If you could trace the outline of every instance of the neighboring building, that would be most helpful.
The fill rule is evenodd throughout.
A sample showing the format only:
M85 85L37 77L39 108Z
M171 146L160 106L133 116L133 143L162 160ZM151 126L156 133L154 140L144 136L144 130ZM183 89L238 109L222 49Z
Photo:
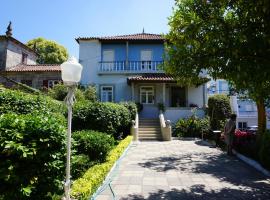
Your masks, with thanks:
M13 37L12 38L12 33L11 22L8 27L5 35L0 35L0 83L8 87L12 87L13 83L3 77L9 78L15 81L23 83L35 88L50 87L61 80L61 74L60 65L44 65L36 64L37 54L35 51Z
M257 107L255 102L249 99L242 99L237 97L239 96L231 96L231 106L234 113L237 114L237 128L241 129L245 129L249 126L257 126L258 122L258 118ZM212 80L207 83L207 86L208 96L210 96L214 94L225 94L229 95L230 93L230 88L229 84L226 80L220 79L216 79L218 80ZM267 111L267 127L270 128L270 111L268 108Z
M83 66L83 70L81 83L84 85L95 84L101 101L112 101L116 102L125 101L131 101L143 103L143 109L139 116L142 118L157 118L159 113L158 108L158 104L163 103L166 109L165 114L166 119L169 119L174 122L181 117L186 117L191 115L191 106L197 105L200 108L204 107L207 99L206 92L206 88L204 85L189 87L179 87L174 79L164 73L160 66L163 62L164 45L165 39L160 35L154 34L143 33L139 34L104 37L82 37L75 39L79 44L79 61ZM203 116L203 111L199 109L198 114Z

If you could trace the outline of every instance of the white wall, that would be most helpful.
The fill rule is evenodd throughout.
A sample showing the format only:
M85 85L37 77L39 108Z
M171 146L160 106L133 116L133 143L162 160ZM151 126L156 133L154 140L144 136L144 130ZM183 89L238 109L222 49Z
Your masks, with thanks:
M172 123L176 123L180 118L187 118L193 115L192 110L193 109L185 108L174 108L170 107L165 110L164 116L166 120L171 120ZM201 118L205 116L205 114L203 110L201 109L197 109L196 113L196 117L197 116Z
M192 104L196 104L200 107L203 107L204 105L204 98L203 93L204 91L205 93L204 88L202 85L198 87L189 87L188 90L188 104L187 106L192 103Z

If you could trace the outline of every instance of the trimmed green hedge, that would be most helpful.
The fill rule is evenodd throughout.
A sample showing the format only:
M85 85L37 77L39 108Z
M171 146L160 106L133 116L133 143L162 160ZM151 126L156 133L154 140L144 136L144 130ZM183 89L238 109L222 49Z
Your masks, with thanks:
M264 167L266 167L269 171L270 169L270 131L268 131L270 130L266 131L263 135L261 139L260 145L259 156L260 161Z
M23 92L14 90L4 89L6 90L1 91L0 94L0 114L11 112L19 114L26 114L35 112L44 113L52 112L64 114L66 109L66 108L64 104L62 103L42 95L37 95L27 94Z
M173 128L173 135L177 136L178 137L201 137L202 132L203 133L205 134L209 132L210 127L209 122L209 118L207 117L201 119L195 116L191 116L191 117L183 119L179 119Z
M219 94L211 96L210 96L208 100L208 114L210 118L210 125L212 130L222 130L224 126L224 124L226 120L230 115L231 113L231 109L229 97L223 94Z
M82 130L84 131L79 131L72 133L72 138L74 139L75 145L74 143L74 148L77 152L79 154L84 154L88 156L90 160L97 160L101 162L103 162L111 149L112 149L116 142L113 137L110 136L105 133L98 132L90 130Z
M92 167L80 178L74 181L72 188L71 194L73 198L81 200L87 200L98 188L106 177L108 173L113 166L114 164L124 151L130 143L133 137L129 136L128 137L121 141L114 149L110 151L109 155L108 155L105 163L99 164L96 165Z
M47 195L51 192L61 192L63 184L65 164L65 130L64 121L56 117L49 115L37 115L32 113L27 115L19 115L12 113L0 115L0 118L0 185L0 194L3 195L5 200L22 199L52 199Z
M119 104L106 102L107 103L84 101L80 101L75 104L73 111L73 122L72 120L74 130L81 130L86 129L99 131L114 135L115 139L122 135L121 134L129 129L131 121L131 116L128 109L124 106Z

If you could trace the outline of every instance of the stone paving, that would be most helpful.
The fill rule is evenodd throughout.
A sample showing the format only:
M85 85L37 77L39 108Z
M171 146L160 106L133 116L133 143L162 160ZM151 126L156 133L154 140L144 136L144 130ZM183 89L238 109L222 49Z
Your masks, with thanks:
M218 149L209 146L199 140L174 140L170 142L142 142L137 144L133 144L121 162L117 175L112 182L112 186L117 196L117 199L124 200L140 200L144 199L155 200L163 199L167 200L212 199L230 200L239 199L251 200L252 199L259 199L266 200L270 199L270 180L259 172L234 157L229 157ZM98 196L97 200L108 200L113 198L108 187L103 193Z

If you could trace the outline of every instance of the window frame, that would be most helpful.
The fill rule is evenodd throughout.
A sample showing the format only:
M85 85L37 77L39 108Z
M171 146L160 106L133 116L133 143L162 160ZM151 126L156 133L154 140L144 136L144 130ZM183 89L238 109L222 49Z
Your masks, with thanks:
M239 123L238 121L238 129L243 130L245 130L248 126L248 122L244 121L240 121ZM240 126L241 123L241 128ZM244 125L245 123L245 127Z
M144 70L152 70L152 66L153 54L153 50L151 49L142 49L140 52L140 53L141 69ZM151 52L150 60L148 59L149 60L145 59L142 59L143 55L142 57L143 53L141 52L148 52L146 51Z
M100 88L100 98L101 102L114 102L114 86L112 85L101 85ZM111 96L111 101L108 100L108 92L106 98L107 99L103 99L103 92L104 92L103 88L111 88L111 94L112 98Z
M139 92L140 96L140 103L143 104L155 104L155 93L154 86L140 86L140 94ZM146 98L144 103L142 100L142 95L143 89L141 88L151 88L151 91L150 92L146 92ZM153 102L149 103L149 93L153 92L151 93L153 93L152 96L152 101Z

